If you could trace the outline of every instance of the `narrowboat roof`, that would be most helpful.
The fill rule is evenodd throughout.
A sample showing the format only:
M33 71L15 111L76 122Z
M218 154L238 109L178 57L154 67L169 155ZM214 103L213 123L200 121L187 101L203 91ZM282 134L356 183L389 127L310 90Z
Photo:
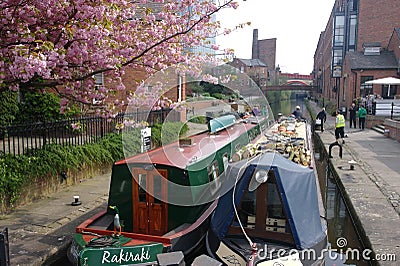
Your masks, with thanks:
M206 158L251 129L257 125L253 123L246 123L238 122L232 126L215 134L211 134L207 131L189 137L192 141L192 145L184 145L180 146L178 141L169 144L149 151L145 153L138 154L131 157L116 162L115 165L131 163L152 164L157 164L177 167L183 169L188 165Z

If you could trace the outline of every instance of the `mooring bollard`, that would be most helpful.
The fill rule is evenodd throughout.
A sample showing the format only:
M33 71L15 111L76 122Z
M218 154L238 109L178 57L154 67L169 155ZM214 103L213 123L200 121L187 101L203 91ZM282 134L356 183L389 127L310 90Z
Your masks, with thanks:
M333 158L331 154L332 150L333 147L335 146L339 146L339 157L342 158L342 149L343 149L342 145L338 143L338 141L335 142L330 144L329 147L329 158Z
M350 170L354 170L355 169L355 165L359 164L355 161L353 160L352 160L348 161L348 162L350 166Z
M81 200L80 202L79 199L79 195L74 195L76 196L73 196L74 201L70 204L73 206L77 206L82 204Z
M0 266L8 266L10 265L9 250L9 249L8 228L6 228L1 232L0 233Z

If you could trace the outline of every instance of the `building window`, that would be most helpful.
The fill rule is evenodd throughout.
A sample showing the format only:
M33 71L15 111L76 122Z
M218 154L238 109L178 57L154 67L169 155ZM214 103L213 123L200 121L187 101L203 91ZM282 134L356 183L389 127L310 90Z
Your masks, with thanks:
M95 80L95 86L98 90L98 88L104 86L104 77L103 73L100 73L96 74L93 76Z
M358 9L358 1L360 0L349 0L348 5L348 11L353 12L353 11L357 11Z
M343 51L340 49L341 50L337 49L336 49L334 50L333 51L333 66L339 66L337 65L341 66L342 64Z
M100 87L104 87L104 77L103 73L98 73L93 76L95 83L95 90L98 91ZM101 100L94 98L93 98L92 102L93 104L97 104L101 103Z
M343 15L339 15L335 17L334 34L334 41L333 45L336 46L343 46L344 44L344 35L345 31L344 24L344 17Z
M389 91L389 86L387 85L382 85L382 94L381 96L385 99L394 99L394 96L397 95L397 85L391 85Z
M371 84L365 84L365 82L372 80L373 80L373 76L361 76L360 87L360 96L363 97L367 96L368 95L373 94L373 85Z
M357 15L351 15L349 21L349 33L348 50L351 51L355 51L356 39L356 33L357 19Z

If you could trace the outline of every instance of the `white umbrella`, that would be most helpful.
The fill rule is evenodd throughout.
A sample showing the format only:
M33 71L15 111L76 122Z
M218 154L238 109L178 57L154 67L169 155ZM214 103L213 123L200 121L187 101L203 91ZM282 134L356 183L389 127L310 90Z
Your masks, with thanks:
M372 80L365 82L367 84L377 84L388 85L388 97L390 94L390 86L392 85L396 85L400 84L400 80L399 78L391 77L387 77L383 78Z

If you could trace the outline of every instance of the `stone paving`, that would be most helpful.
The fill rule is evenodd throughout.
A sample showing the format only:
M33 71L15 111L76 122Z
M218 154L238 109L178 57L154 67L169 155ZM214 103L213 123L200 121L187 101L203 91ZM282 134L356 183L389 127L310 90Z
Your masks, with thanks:
M75 227L101 210L107 209L106 208L111 173L96 176L96 177L84 180L78 185L67 187L59 192L25 206L20 207L8 215L0 216L0 231L7 227L9 231L10 251L10 255L11 265L27 265L31 266L42 265L60 252L65 251L67 247L71 242ZM77 194L82 205L76 206L70 205Z

